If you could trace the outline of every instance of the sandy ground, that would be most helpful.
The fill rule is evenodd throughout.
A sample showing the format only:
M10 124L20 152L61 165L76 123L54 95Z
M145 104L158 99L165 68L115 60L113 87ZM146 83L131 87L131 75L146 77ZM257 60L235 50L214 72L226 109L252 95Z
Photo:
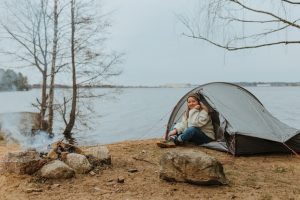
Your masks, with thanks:
M177 148L191 148L203 151L210 155L215 157L223 164L226 176L229 180L229 185L225 186L197 186L184 183L171 183L159 179L159 161L162 154L173 149L161 149L156 146L157 139L141 141L129 141L107 145L112 155L112 165L99 171L95 170L96 174L78 175L74 178L67 180L45 180L30 176L22 175L4 174L0 175L0 200L21 200L25 199L34 200L71 200L122 199L148 199L187 199L248 199L269 200L274 199L295 200L300 199L300 157L293 155L272 155L241 157L234 157L225 153L194 146L176 147ZM18 146L8 146L0 141L0 158L8 151L18 150ZM124 183L119 183L117 179L124 179ZM137 172L128 172L133 169L137 170Z

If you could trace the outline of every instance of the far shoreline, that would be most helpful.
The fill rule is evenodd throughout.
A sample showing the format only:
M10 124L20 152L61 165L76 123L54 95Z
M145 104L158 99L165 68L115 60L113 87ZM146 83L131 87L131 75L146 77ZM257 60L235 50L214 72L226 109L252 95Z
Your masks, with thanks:
M141 88L145 89L150 88L176 88L174 89L181 88L194 88L204 84L200 84L180 83L169 83L167 84L159 85L155 86L139 85L108 85L110 84L96 85L91 86L89 85L84 86L80 86L77 88L82 88L93 89L97 88L110 89L118 89L137 88ZM227 83L235 84L242 87L298 87L300 86L300 82L229 82ZM30 84L32 85L28 85L28 91L32 89L38 89L42 88L42 84ZM57 84L56 83L55 88L68 89L72 89L72 86L69 85ZM1 90L0 92L9 92L6 90ZM9 90L12 91L17 91L15 90Z

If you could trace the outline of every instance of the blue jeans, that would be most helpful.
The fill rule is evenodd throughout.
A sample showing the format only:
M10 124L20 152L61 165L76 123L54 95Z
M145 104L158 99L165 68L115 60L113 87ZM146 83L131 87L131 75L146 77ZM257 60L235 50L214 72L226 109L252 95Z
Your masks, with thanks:
M177 138L178 142L191 142L199 145L213 141L213 139L212 139L205 134L200 128L194 127L190 127L183 131Z

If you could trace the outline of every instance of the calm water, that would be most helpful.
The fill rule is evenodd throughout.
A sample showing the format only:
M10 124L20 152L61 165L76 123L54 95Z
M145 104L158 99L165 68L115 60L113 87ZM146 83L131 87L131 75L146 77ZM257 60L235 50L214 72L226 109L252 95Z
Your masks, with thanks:
M75 136L80 144L103 144L121 141L161 137L163 135L168 118L177 101L187 92L193 88L132 88L128 89L123 89L119 94L113 94L111 89L97 89L97 92L111 94L100 99L96 99L84 103L92 106L93 114L89 115L85 122L89 122L90 128L81 128ZM247 89L255 95L273 115L290 126L300 129L300 87L248 87ZM39 95L40 90L33 90L26 92L0 92L0 113L11 112L30 111L34 112L38 111L31 105ZM57 125L56 132L60 132L59 125ZM60 137L60 134L56 134Z

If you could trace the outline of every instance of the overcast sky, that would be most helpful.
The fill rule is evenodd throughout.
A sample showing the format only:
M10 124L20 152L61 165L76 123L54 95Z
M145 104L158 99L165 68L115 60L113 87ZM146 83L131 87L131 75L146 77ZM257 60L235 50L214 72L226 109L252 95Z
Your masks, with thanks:
M116 9L112 16L113 22L113 26L111 30L111 36L110 47L116 50L126 52L125 61L123 65L123 74L114 80L115 83L129 85L156 85L168 83L187 83L200 84L213 81L228 81L232 82L243 81L284 81L288 82L299 81L300 66L299 46L282 46L235 52L227 52L221 49L212 46L202 41L190 39L185 37L180 34L186 30L177 19L176 14L192 14L196 5L196 0L119 0L105 0L105 9Z
M110 39L106 46L110 49L125 53L124 62L121 67L123 71L122 75L110 81L109 84L128 85L159 85L171 83L184 83L201 84L214 81L225 81L234 82L245 81L249 82L254 81L275 81L294 82L299 81L300 67L299 45L289 46L282 46L240 51L236 52L229 52L210 45L203 41L191 39L181 35L185 30L175 14L183 14L192 15L197 5L197 0L103 0L105 12L115 11L111 14L112 25ZM25 74L28 75L31 83L41 82L39 74L34 76L34 73L30 72Z

